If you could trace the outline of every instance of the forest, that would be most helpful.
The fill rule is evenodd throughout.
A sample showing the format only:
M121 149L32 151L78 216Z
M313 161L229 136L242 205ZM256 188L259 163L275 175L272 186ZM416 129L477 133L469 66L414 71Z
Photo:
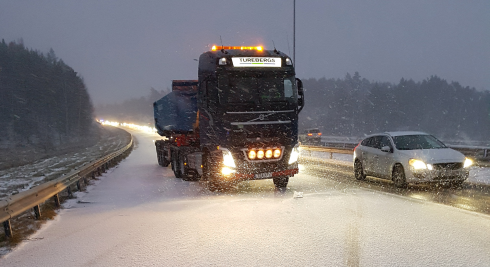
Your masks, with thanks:
M367 134L385 131L396 131L403 130L424 131L434 135L443 140L475 140L484 141L490 138L490 92L462 86L457 82L449 82L436 76L432 76L420 82L416 82L410 79L401 79L398 84L394 84L386 82L371 82L356 73L352 76L348 73L344 79L304 79L306 105L300 116L300 123L303 128L319 127L325 135L362 137Z
M94 123L93 106L83 80L72 68L56 57L52 49L45 55L41 52L26 48L21 41L7 43L3 39L0 46L0 149L13 149L17 147L33 147L40 148L46 151L69 144L77 143L90 135L94 129Z

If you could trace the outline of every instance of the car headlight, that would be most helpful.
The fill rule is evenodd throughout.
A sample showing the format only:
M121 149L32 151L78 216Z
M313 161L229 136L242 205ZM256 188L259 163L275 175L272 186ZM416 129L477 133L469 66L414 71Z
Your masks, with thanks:
M233 157L231 153L228 149L219 149L222 150L223 156L223 165L234 168L236 167Z
M297 162L297 161L299 157L299 144L298 144L294 146L291 152L290 158L288 164L291 164Z
M473 160L469 159L470 158L465 158L464 167L465 168L467 168L473 165Z
M415 159L410 159L409 161L409 165L415 169L417 170L418 169L427 169L427 166L423 161Z

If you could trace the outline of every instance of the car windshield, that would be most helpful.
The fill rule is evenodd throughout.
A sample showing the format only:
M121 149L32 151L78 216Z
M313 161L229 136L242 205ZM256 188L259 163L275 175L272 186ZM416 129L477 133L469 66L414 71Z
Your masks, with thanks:
M429 135L405 135L401 136L394 136L393 140L397 149L400 150L409 150L426 149L430 149L447 148L444 144L433 136Z
M295 81L293 76L275 75L267 75L257 74L245 76L241 74L232 74L220 77L219 81L220 101L222 103L244 104L248 103L258 105L272 103L295 103L297 100L297 93L295 87Z

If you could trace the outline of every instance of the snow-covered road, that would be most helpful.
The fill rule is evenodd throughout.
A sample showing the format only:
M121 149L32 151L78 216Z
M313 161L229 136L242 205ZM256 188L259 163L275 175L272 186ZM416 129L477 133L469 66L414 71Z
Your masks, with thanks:
M187 182L174 178L171 169L157 166L153 141L156 137L147 133L133 132L138 141L136 150L117 167L104 174L98 184L75 200L71 200L54 220L0 261L0 266L490 266L490 216L403 196L347 185L338 181L300 173L291 179L287 191L277 191L270 180L245 182L222 192L210 192L197 182ZM295 198L295 192L303 192L303 198Z

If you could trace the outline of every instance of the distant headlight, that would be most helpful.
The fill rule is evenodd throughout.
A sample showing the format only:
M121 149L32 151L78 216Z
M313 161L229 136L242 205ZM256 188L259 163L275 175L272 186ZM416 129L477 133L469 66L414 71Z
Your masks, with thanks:
M299 144L297 144L297 145L293 147L290 157L288 165L289 164L291 164L297 162L297 161L299 157Z
M464 167L465 168L469 167L473 165L473 161L471 159L467 158L465 158Z
M413 168L417 170L418 169L427 169L427 166L423 161L415 159L410 159L409 161L409 165L413 167Z
M231 167L235 168L236 166L234 162L234 160L232 155L230 151L226 149L219 149L222 150L223 156L223 165L230 167Z

